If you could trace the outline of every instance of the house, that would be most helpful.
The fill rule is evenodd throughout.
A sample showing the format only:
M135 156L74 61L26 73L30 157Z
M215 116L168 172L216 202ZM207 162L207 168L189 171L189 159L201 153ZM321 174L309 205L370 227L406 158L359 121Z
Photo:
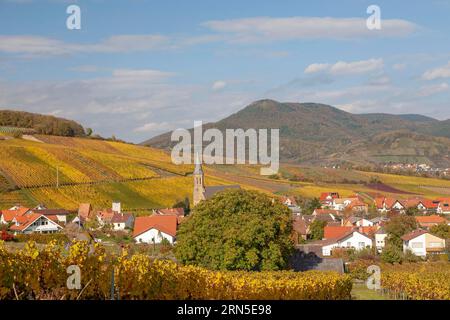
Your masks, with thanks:
M383 213L388 212L392 210L397 211L404 211L405 209L404 205L398 200L393 198L381 197L379 197L375 199L375 204L378 211Z
M110 222L112 226L113 230L117 231L124 230L128 228L132 229L134 221L134 217L132 214L120 213L115 212Z
M338 210L330 209L315 209L312 214L313 216L322 215L332 215L336 217L340 215L341 214Z
M321 221L326 222L327 226L340 226L341 224L341 220L340 218L335 216L332 214L320 214L316 215L312 215L311 218L311 222L317 221Z
M387 233L384 228L380 227L375 233L375 245L377 249L378 252L381 252L385 246L386 244Z
M363 214L367 214L368 212L368 205L362 201L358 199L355 199L348 204L346 208L347 209L354 213Z
M373 245L373 240L368 236L353 229L349 231L340 235L339 237L323 240L322 245L322 256L331 256L334 248L343 248L360 250L366 248L371 248Z
M337 192L330 192L326 193L322 193L319 199L323 206L330 206L333 204L333 200L335 199L339 199L340 197L339 193Z
M16 234L45 233L53 233L58 232L63 229L59 224L53 221L44 215L36 213L29 213L22 216L18 216L14 218L13 225L11 225L10 230Z
M49 209L40 207L38 208L33 209L29 212L34 213L41 214L45 216L51 220L59 224L66 224L67 222L67 217L70 213L70 212L64 209Z
M177 217L178 223L181 223L185 217L185 212L184 208L166 208L162 209L159 209L153 210L153 214L162 215L173 215Z
M377 217L369 220L371 221L373 226L380 226L384 225L388 220L389 222L389 219L385 217Z
M78 209L78 216L81 221L82 222L90 219L92 214L92 207L90 203L81 203Z
M101 226L110 225L112 221L112 219L117 212L116 212L111 209L103 209L105 210L98 211L96 215L97 220L100 225Z
M20 206L15 206L7 210L0 210L0 224L7 224L12 223L15 217L19 217L24 215L31 210L28 208Z
M415 218L417 222L421 228L427 229L439 224L448 223L447 219L437 215L432 215L428 216L416 216Z
M297 202L295 198L291 196L283 196L282 198L281 196L281 201L284 205L289 207L292 206L298 206Z
M302 211L300 207L299 207L295 198L291 196L282 196L280 200L282 204L283 204L289 208L294 215L301 215Z
M334 239L339 238L344 235L352 231L354 228L350 226L328 226L328 225L324 227L324 239Z
M310 222L303 217L298 216L294 216L293 219L292 223L293 229L292 239L293 239L295 244L299 244L302 239L307 240L309 236L310 232L309 227Z
M165 239L172 244L176 241L176 235L178 223L177 220L177 216L173 215L157 215L155 214L150 216L138 217L135 219L133 236L134 240L138 243L161 243Z
M437 209L439 205L440 201L436 200L432 200L424 199L421 202L421 203L425 209L426 212L429 213L436 213Z
M411 232L401 237L403 241L403 251L405 252L410 251L414 254L418 256L424 257L429 254L440 253L444 252L446 246L445 239L443 239L431 234L425 230L419 229Z
M439 214L449 214L450 216L450 198L439 199L439 204L436 211Z
M346 226L365 227L370 227L374 225L374 224L371 220L359 217L353 216L350 217L344 221L343 220L343 225Z

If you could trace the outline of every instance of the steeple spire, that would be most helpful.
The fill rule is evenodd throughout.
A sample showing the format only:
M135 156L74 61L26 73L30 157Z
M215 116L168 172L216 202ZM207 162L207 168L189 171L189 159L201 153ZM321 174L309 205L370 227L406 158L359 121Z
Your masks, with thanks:
M196 154L195 163L195 167L194 174L203 174L202 167L198 151Z

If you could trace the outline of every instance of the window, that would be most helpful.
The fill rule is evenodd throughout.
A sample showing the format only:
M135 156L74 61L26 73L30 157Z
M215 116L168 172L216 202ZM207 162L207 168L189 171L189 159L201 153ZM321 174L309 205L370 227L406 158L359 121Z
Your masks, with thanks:
M351 242L347 242L347 247L351 247Z
M433 248L439 248L444 246L439 242L430 242L430 247Z
M413 242L411 245L412 248L423 248L423 243L419 242Z
M365 243L363 242L359 242L359 247L361 248L365 247Z

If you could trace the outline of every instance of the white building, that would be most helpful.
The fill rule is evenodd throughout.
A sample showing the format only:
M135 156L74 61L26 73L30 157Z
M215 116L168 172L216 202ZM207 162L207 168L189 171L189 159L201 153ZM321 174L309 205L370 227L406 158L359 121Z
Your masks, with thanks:
M381 252L385 246L386 244L386 242L387 234L383 228L380 228L375 234L375 245L377 249L378 252Z
M359 232L359 231L354 230L349 232L338 238L325 240L323 241L322 252L322 256L331 256L333 249L338 248L344 248L360 250L366 248L371 248L373 245L373 240L369 237Z
M37 233L53 233L58 232L63 229L61 226L44 215L32 213L33 214L28 214L23 216L14 218L13 224L9 229L16 234L20 233L24 234Z
M429 233L428 231L419 229L407 234L402 237L403 243L403 251L405 252L410 251L414 254L421 257L426 257L427 254L440 253L445 251L446 244L445 243L445 239L440 238Z
M176 239L176 234L178 222L177 216L173 215L157 215L155 214L151 216L142 217L138 217L135 219L133 236L134 240L138 243L161 243L165 239L171 244L175 243Z

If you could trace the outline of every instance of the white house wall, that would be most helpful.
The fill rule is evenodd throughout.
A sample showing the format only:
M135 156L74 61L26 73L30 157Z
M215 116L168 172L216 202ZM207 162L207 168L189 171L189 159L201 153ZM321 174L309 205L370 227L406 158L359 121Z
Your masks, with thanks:
M155 242L156 243L161 243L163 239L167 239L173 245L175 238L163 232L153 228L135 237L135 241L138 243L153 243L153 238Z

